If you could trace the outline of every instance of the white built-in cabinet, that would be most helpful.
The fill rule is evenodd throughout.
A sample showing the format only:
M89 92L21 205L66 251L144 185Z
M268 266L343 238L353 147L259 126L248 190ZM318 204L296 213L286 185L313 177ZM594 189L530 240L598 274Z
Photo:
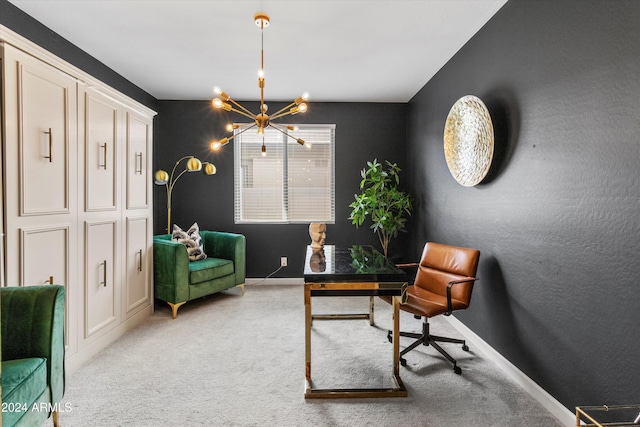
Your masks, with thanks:
M2 27L0 58L2 69L2 154L3 184L2 213L4 217L3 266L5 285L27 286L52 282L65 286L67 292L65 334L68 369L77 366L150 314L153 308L152 287L152 221L151 176L153 112Z

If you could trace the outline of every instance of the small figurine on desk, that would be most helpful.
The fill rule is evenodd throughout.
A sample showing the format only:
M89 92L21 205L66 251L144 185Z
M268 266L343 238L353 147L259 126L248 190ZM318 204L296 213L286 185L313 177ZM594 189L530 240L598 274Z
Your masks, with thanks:
M326 238L326 223L311 223L309 227L309 232L311 239L311 247L315 249L320 249L324 246Z

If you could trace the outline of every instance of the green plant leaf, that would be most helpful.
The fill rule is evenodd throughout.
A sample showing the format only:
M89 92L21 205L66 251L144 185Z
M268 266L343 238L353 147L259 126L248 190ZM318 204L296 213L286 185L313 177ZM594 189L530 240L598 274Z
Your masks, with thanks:
M400 182L399 174L401 170L396 163L385 161L386 168L375 159L367 162L367 167L360 172L362 179L360 183L361 193L354 195L355 201L348 206L352 209L349 218L357 228L369 218L372 223L370 227L379 237L385 256L387 255L388 243L392 237L396 237L399 231L405 231L406 220L405 215L411 215L412 207L411 197L397 187Z

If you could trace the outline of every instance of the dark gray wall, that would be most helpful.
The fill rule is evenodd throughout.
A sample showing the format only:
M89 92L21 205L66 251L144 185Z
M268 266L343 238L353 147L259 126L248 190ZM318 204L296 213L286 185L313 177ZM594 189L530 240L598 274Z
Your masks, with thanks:
M568 408L586 404L616 404L637 402L640 379L639 303L640 183L640 2L633 0L601 1L511 1L409 102L407 165L411 187L415 189L420 222L414 229L412 247L416 255L426 239L479 248L483 252L471 308L457 317ZM477 95L486 102L495 126L496 155L488 179L475 188L458 186L448 171L443 155L443 130L448 111L457 99L467 94Z
M272 224L238 225L234 223L234 203L233 144L229 143L218 152L213 153L208 150L208 142L225 136L224 125L242 118L232 113L214 111L209 101L159 101L159 130L156 136L155 157L155 169L170 170L176 161L185 155L192 155L215 164L217 168L217 175L186 174L176 183L172 200L172 222L187 228L196 220L202 229L236 232L244 234L247 240L247 276L251 278L265 277L280 266L280 256L287 256L289 266L279 271L274 277L302 277L305 246L310 243L307 224ZM336 222L327 226L327 243L342 245L365 243L379 246L377 239L367 225L356 230L348 219L350 211L348 206L359 189L360 173L367 161L375 158L397 162L402 169L405 162L405 116L406 104L311 103L308 113L281 119L280 123L336 123ZM158 185L155 192L154 226L156 235L166 231L166 190ZM403 255L408 235L404 234L390 243L390 252ZM257 103L242 103L252 111L258 111ZM276 111L282 106L269 102L270 110Z

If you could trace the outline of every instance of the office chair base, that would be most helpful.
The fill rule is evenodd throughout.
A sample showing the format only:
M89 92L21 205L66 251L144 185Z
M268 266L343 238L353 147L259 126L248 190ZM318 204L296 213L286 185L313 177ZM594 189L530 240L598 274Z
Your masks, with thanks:
M437 342L441 342L462 344L462 351L469 351L469 348L466 344L465 340L439 336L430 335L428 319L425 317L423 324L423 334L404 332L400 331L400 336L402 336L416 339L412 344L400 352L400 357L399 361L402 366L406 366L407 362L402 356L411 351L420 345L432 346L443 356L453 364L453 369L456 374L461 374L461 368L457 366L456 360L445 351ZM387 338L390 343L393 341L392 336L392 331L388 331Z

